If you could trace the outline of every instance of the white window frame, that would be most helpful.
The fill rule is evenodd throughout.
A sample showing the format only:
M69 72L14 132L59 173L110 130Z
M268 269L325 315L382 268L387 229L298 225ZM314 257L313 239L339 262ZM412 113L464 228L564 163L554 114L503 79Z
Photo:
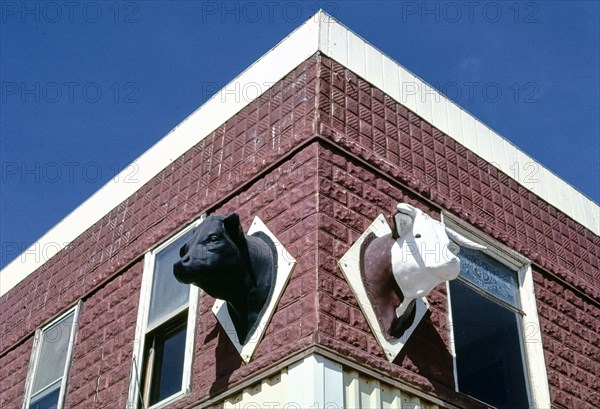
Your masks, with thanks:
M487 247L483 252L505 265L517 273L519 288L520 309L522 313L519 330L523 360L524 375L531 408L549 408L551 404L548 381L536 301L530 260L479 231L474 227L451 214L443 212L441 216L444 224L450 229L464 236L469 239ZM459 393L458 376L456 362L456 352L454 338L452 317L450 283L446 281L446 286L448 297L448 312L450 349L453 359L455 389Z
M58 323L73 312L73 322L69 337L69 342L65 362L65 366L61 380L57 409L61 409L64 407L69 373L72 361L73 352L78 330L78 323L81 300L78 303L44 326L37 329L35 333L33 346L29 364L24 397L22 404L22 409L28 409L31 402L31 394L34 382L33 382L38 368L41 349L43 332L47 329Z
M154 328L148 328L147 324L149 312L156 254L169 246L185 234L195 228L205 219L204 215L169 238L148 251L145 255L140 297L134 343L134 347L131 367L127 409L138 409L138 399L143 392L141 388L143 363L146 334L188 308L188 312L186 332L186 343L184 355L184 364L182 380L182 387L180 391L152 405L147 409L157 409L165 406L191 393L191 375L194 347L195 328L200 291L198 286L190 285L190 295L187 307L179 309L172 314L159 325L155 325Z

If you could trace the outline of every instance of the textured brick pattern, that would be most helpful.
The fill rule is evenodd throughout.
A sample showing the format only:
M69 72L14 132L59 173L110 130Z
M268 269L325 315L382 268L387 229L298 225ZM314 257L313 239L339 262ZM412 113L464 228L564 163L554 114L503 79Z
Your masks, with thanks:
M465 400L454 392L452 357L449 350L447 304L445 285L438 286L429 297L431 312L415 330L401 353L392 364L388 362L370 329L351 290L336 263L380 212L388 217L388 223L392 225L391 215L397 202L407 202L438 218L434 207L429 207L411 192L389 182L386 177L367 168L358 161L351 158L334 148L321 147L319 159L319 279L319 342L373 368L377 368L383 372L412 383L420 388L469 407L476 407L474 402Z
M124 202L104 217L55 257L50 260L1 299L0 367L3 371L0 393L0 407L19 407L24 389L24 376L19 380L21 387L15 389L11 384L17 381L3 373L19 373L28 364L34 331L77 302L102 288L133 264L141 261L146 251L203 213L218 210L231 199L229 210L237 209L245 223L251 222L249 215L258 214L276 234L282 233L281 241L289 248L299 250L293 255L309 253L301 245L316 240L306 233L317 220L308 216L309 203L316 201L315 195L307 199L303 196L310 188L310 182L288 192L289 187L310 177L310 168L316 169L314 163L308 165L308 170L296 171L305 155L293 156L294 151L315 133L317 57L312 57L177 160ZM74 406L87 408L101 397L92 398L89 391L93 388L95 397L97 373L85 372L85 391L74 393ZM269 331L287 324L287 318L306 327L301 332L306 334L311 321L315 322L316 316L284 311L285 318L278 312L275 316L275 324ZM302 284L295 283L288 288L281 305L300 300ZM214 335L198 335L198 343L215 346L217 331L212 323L210 328ZM95 333L76 347L89 351L88 343L104 343L104 335ZM123 359L131 355L134 328L130 328L129 343L119 351ZM129 308L136 312L139 293L139 282L134 293L129 295ZM275 342L281 343L299 334L294 331L281 332ZM288 231L300 214L301 224L307 231ZM76 354L72 367L81 368L78 362L86 357ZM286 176L296 170L292 179L284 178L277 173L285 168ZM277 162L285 162L287 167L270 172ZM113 388L105 376L101 380L103 389ZM110 378L115 382L115 390L122 390L121 379ZM273 202L259 211L258 201ZM105 305L100 302L92 308L101 312ZM262 188L252 192L248 189L262 182ZM120 407L124 407L126 398L119 393ZM300 275L305 267L299 266L292 277ZM201 368L209 368L212 358L208 358ZM263 359L263 365L271 362L276 355ZM7 395L7 391L17 390L18 397ZM120 374L129 378L129 366ZM71 377L81 379L80 374L74 370ZM15 351L29 351L15 358ZM235 356L238 352L226 351L225 355ZM257 354L257 364L261 363L259 350ZM204 313L208 304L202 302ZM91 307L84 302L84 310ZM12 406L5 406L9 398ZM304 293L308 284L305 278ZM303 300L305 306L311 301Z
M544 346L553 403L559 408L600 408L600 381L598 377L600 370L600 309L597 304L581 297L570 289L565 289L561 283L547 273L535 271L534 275L536 295L540 320L542 339Z
M129 386L129 375L135 335L135 328L137 316L137 309L132 307L131 299L138 299L141 282L143 262L139 261L108 282L92 294L84 298L80 312L79 325L71 369L72 376L68 385L66 407L107 408L124 407Z
M16 347L2 356L0 360L0 408L21 408L22 399L25 389L25 382L28 370L29 360L32 349L34 336L30 336Z
M316 86L316 59L312 58L261 97L220 127L93 226L57 256L50 260L2 298L1 322L10 329L3 334L1 351L11 347L42 324L108 279L118 271L143 256L145 251L193 218L215 206L291 150L302 141L302 136L311 134L315 115L314 102L314 90Z
M323 57L319 77L319 131L342 148L392 178L440 208L450 211L523 255L584 293L596 299L600 299L600 238L540 199L491 165L450 138L339 64Z
M476 407L471 399L455 392L448 336L447 300L444 286L437 287L429 297L431 310L394 363L389 363L384 357L336 263L379 212L389 216L396 202L409 202L439 220L441 210L450 211L534 262L534 278L553 404L562 408L600 407L598 393L600 313L600 238L581 226L352 73L320 54L311 58L212 133L84 233L75 242L0 299L0 408L20 408L34 331L80 300L84 301L67 396L68 408L125 408L144 253L204 212L239 213L245 229L257 214L299 262L250 365L244 364L210 311L214 300L204 295L199 304L192 375L192 393L169 407L182 408L203 401L314 343L464 407Z
M331 322L318 328L331 338L320 340L355 358L442 395L448 391L439 386L452 387L451 362L443 347L448 345L446 299L441 285L429 297L432 306L431 322L420 326L396 362L401 363L403 370L373 357L382 356L362 317L357 318L357 308L339 272L330 259L338 259L379 211L388 210L397 201L407 201L438 218L441 209L454 213L492 237L532 260L536 269L543 272L545 280L536 279L536 290L553 403L556 407L579 408L599 408L598 382L600 315L600 238L575 222L414 114L334 61L323 57L319 75L319 132L346 153L329 155L332 169L320 184L320 193L331 200L320 199L321 211L327 214L319 227L336 233L336 239L320 231L319 248L324 255L320 265L329 268L328 273L321 273L323 317ZM419 356L417 342L432 343L439 356Z
M317 144L312 144L296 154L279 167L255 182L249 189L216 209L218 213L227 214L235 210L239 213L246 231L255 215L259 216L296 259L297 263L262 341L249 365L244 363L210 310L215 300L208 296L203 297L200 304L198 326L196 334L196 350L193 372L195 383L191 396L173 407L183 407L224 390L228 386L236 383L309 345L317 322L316 306L317 288L315 280L317 267L317 257L315 244L317 233Z

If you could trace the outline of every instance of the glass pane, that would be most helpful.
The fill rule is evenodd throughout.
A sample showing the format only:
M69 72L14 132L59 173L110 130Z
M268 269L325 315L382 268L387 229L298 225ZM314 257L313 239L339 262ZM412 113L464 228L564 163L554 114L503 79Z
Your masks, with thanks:
M157 388L153 394L155 399L152 404L160 401L182 390L182 384L184 361L186 338L186 330L187 326L184 324L164 334L156 334L156 355L155 378L152 387Z
M456 359L459 390L498 408L529 408L519 332L519 316L506 308L471 289L466 285L454 279L450 284Z
M460 275L480 288L517 307L520 307L518 299L518 285L516 272L481 251L463 248L461 248L459 255L461 262L461 268Z
M40 352L38 359L32 394L39 392L42 389L53 383L62 377L65 369L66 359L73 322L74 313L71 313L63 319L42 332Z
M173 271L173 265L180 259L179 250L191 236L192 232L190 231L157 254L155 259L154 272L148 322L148 327L153 327L161 322L180 307L184 306L188 303L190 289L189 285L179 283L174 276Z
M29 406L29 409L56 409L58 404L59 397L60 391L60 381L54 387L37 397L33 397Z

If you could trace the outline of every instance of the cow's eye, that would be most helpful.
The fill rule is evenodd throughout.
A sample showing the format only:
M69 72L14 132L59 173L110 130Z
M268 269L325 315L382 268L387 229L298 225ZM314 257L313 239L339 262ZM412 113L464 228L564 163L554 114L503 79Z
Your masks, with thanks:
M421 234L417 233L415 234L415 238L421 238Z
M208 237L208 241L214 243L220 241L219 236L218 236L214 234Z

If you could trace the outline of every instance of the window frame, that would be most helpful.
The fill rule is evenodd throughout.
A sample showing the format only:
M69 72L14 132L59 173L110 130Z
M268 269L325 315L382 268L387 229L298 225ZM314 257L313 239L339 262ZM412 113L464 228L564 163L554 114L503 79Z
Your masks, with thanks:
M191 376L193 360L195 329L200 291L198 287L190 285L190 293L187 306L178 308L158 324L151 327L147 326L150 309L150 304L156 255L171 245L184 235L194 229L206 218L204 214L196 220L150 249L145 253L136 328L130 374L127 408L135 409L142 408L139 404L140 398L143 394L143 385L141 384L144 379L144 360L146 338L149 333L175 319L187 309L186 345L184 355L184 365L182 379L182 387L180 391L148 407L148 409L158 409L190 394L191 390Z
M45 325L37 328L34 337L25 386L24 398L22 404L22 409L28 409L31 403L32 391L34 384L34 378L37 374L43 341L43 332L55 325L72 313L73 313L73 321L69 336L68 347L65 359L65 367L62 374L59 390L59 398L57 404L57 409L60 409L64 407L68 382L68 378L72 361L78 330L78 325L80 309L82 302L80 300L73 306ZM52 384L45 387L47 391Z
M460 276L456 279L470 288L514 313L518 315L518 328L525 381L531 407L551 407L548 380L543 348L532 273L531 261L515 251L484 234L474 227L451 214L442 211L441 218L442 222L450 229L479 244L486 246L486 249L481 251L514 271L517 276L518 294L520 307L516 307L484 291ZM448 333L453 363L455 390L460 393L458 379L451 299L450 282L446 282L448 317Z

